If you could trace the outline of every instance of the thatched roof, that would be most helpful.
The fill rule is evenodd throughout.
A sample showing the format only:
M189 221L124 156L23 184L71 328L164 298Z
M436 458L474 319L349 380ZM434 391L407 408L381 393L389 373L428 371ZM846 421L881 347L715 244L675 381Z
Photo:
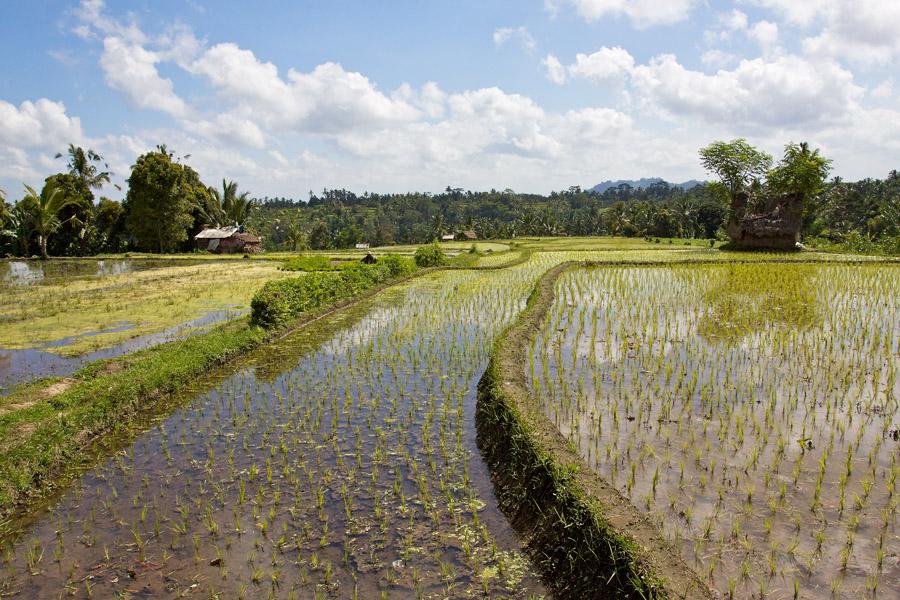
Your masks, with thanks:
M247 232L243 232L235 235L234 237L243 241L246 243L252 243L257 244L261 242L261 239L257 236L253 234Z

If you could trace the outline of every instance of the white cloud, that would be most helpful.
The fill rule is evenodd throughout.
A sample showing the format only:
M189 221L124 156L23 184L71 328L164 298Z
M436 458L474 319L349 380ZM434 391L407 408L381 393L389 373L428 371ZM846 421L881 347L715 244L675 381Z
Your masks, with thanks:
M636 28L642 29L657 25L671 24L687 19L692 8L697 0L545 0L545 7L554 15L559 12L561 5L572 5L579 16L589 22L601 19L607 16L627 16Z
M856 0L852 2L836 2L827 6L826 14L827 22L821 33L817 36L804 40L804 51L811 55L822 55L849 60L862 65L891 64L900 53L900 2L877 0Z
M634 66L634 59L628 52L620 47L609 48L605 46L591 55L577 54L575 63L568 67L568 72L571 76L586 79L596 83L605 83L623 80L631 71Z
M727 29L734 31L737 30L743 30L747 28L748 23L748 19L746 14L734 8L731 13L722 17L721 20Z
M700 58L704 65L714 70L722 69L734 63L737 59L736 55L716 49L712 49L703 53Z
M251 51L241 49L235 44L227 43L215 45L190 65L191 71L205 76L224 101L239 101L249 117L268 129L289 130L298 133L336 134L349 129L381 129L418 118L422 113L403 98L390 98L377 90L375 85L360 73L347 72L337 63L326 63L318 66L310 73L302 73L292 69L288 71L286 80L281 78L274 64L260 62ZM435 111L433 89L425 91L429 110Z
M184 116L187 112L187 108L183 100L174 93L172 80L160 77L155 65L161 60L158 55L138 44L127 42L123 39L115 36L110 36L103 40L104 50L100 60L107 84L125 95L131 105L140 108L148 108L161 111L177 117Z
M84 138L79 117L67 117L65 107L62 102L52 102L44 97L35 102L25 101L17 108L10 103L0 100L0 146L40 149L49 152L63 151L69 143L76 143Z
M889 99L894 95L893 88L894 80L893 82L893 77L890 77L883 81L868 94L877 99Z
M530 50L535 48L536 44L534 39L524 25L517 28L501 27L496 29L493 34L493 40L495 45L499 47L514 37L519 38L523 47Z
M767 21L760 21L749 28L747 32L750 37L757 41L764 53L769 51L776 46L778 39L778 24Z
M258 148L264 148L266 144L266 136L257 124L248 119L244 116L233 112L219 113L213 121L205 120L194 121L190 120L185 120L181 122L182 127L187 131L200 135L208 139L220 141L231 145Z
M566 72L565 68L557 58L553 54L549 54L540 62L547 68L547 76L550 81L559 85L564 83L566 79Z
M865 90L853 84L853 75L833 62L812 63L796 56L784 56L769 62L762 59L744 60L733 70L710 75L686 69L671 55L659 55L648 64L635 67L631 77L634 88L643 95L646 102L670 115L684 116L712 123L740 123L746 126L795 126L805 124L838 122L844 120L849 111L856 107Z
M847 0L746 0L751 4L771 9L791 23L803 26L809 25L820 18L836 4Z

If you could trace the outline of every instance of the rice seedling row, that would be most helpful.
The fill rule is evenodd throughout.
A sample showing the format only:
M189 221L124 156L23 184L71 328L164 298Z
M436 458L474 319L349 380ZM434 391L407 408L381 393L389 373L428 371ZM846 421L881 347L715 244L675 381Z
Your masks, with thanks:
M896 265L817 265L759 263L715 266L607 267L572 269L559 279L555 304L530 350L528 369L533 391L545 410L591 465L654 519L687 560L726 597L900 597L900 540L897 524L900 421L900 346L900 272Z

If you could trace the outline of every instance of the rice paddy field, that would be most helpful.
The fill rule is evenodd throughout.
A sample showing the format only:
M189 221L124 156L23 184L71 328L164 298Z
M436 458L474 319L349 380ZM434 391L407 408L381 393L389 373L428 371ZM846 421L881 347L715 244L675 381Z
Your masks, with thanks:
M289 336L249 364L205 383L186 395L183 406L94 467L0 557L1 597L172 597L271 598L541 597L544 592L507 523L494 504L489 477L474 445L475 386L487 360L492 338L520 310L541 267L533 265L500 272L453 271L426 276L389 290L324 324Z
M217 321L234 318L247 312L251 297L265 281L290 275L278 270L279 261L204 259L121 259L65 261L0 261L0 390L8 392L14 384L43 376L69 374L87 361L119 355L193 333Z
M728 264L720 265L617 266L571 269L559 279L555 305L531 347L528 367L535 397L591 465L650 516L691 564L723 595L744 598L900 597L900 531L897 527L900 381L900 272L897 265L853 264Z
M496 338L518 315L540 276L554 265L573 260L597 265L569 268L559 281L556 303L532 347L527 371L547 414L595 468L655 520L684 557L725 597L900 597L900 541L896 527L898 456L898 266L829 255L792 255L774 264L771 255L740 254L740 259L703 247L578 239L574 246L534 252L526 262L498 270L447 270L414 278L295 332L196 383L116 439L97 445L75 483L14 523L0 524L0 598L537 598L549 596L495 500L490 476L475 444L476 387ZM213 262L170 268L197 270L184 281L245 277L248 298L266 278L285 276L274 261ZM148 290L164 287L166 270L155 275L130 272L120 287ZM523 257L524 246L479 257L478 266L501 266ZM87 295L109 287L112 276L78 282ZM201 292L185 282L171 311Z

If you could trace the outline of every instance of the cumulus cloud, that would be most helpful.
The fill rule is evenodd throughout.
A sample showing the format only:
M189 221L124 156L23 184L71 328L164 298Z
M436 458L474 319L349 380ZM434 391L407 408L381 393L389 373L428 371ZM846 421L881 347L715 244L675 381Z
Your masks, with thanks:
M518 38L521 42L523 47L530 50L535 48L536 44L534 39L524 25L517 28L501 27L496 29L493 34L493 41L498 48L508 41L513 38Z
M549 54L540 62L546 67L548 79L557 84L563 84L566 79L566 69L554 55Z
M765 53L776 46L778 39L778 24L767 21L760 21L748 29L748 35L756 41Z
M724 68L734 63L737 59L736 55L716 49L710 49L702 54L700 58L702 63L709 68L716 70Z
M34 102L24 100L18 108L7 102L0 100L0 145L12 147L41 149L49 152L62 150L71 142L81 140L83 136L79 117L67 117L65 105L61 102L52 102L44 97Z
M875 98L883 100L891 98L893 95L893 83L894 85L893 77L890 77L883 81L870 92L870 95Z
M605 46L591 55L577 54L575 63L568 67L568 72L571 76L586 79L596 83L605 83L623 80L631 71L634 66L634 59L628 52L620 47L609 48Z
M103 41L104 50L99 61L104 73L105 80L110 87L123 93L131 105L138 108L147 108L161 111L177 117L184 116L188 109L182 99L174 93L172 80L159 76L156 65L161 59L158 55L138 44L130 43L116 36L108 36Z
M803 47L808 54L830 56L840 59L846 58L856 63L866 65L878 64L883 65L890 64L900 53L900 3L893 1L887 2L876 0L858 0L854 2L836 2L827 4L825 11L827 22L821 33L817 36L804 40Z
M200 135L208 139L217 140L231 145L256 148L264 148L266 144L266 136L257 124L243 116L234 112L219 113L213 120L185 120L181 122L182 127L187 131Z
M671 115L685 116L713 123L741 123L747 126L784 126L841 121L857 104L865 91L853 83L853 75L833 62L813 63L796 56L784 56L771 61L761 59L743 60L735 69L711 75L689 70L679 64L675 56L666 54L655 57L649 64L636 67L632 73L632 84L648 103Z
M285 78L279 76L277 67L271 63L259 61L251 51L240 49L236 44L226 43L213 46L190 65L191 72L205 76L223 99L240 101L249 116L267 128L287 129L297 133L336 133L350 129L380 129L419 118L421 112L403 98L391 98L380 92L370 80L359 73L345 71L338 63L326 63L318 66L309 74L290 69Z
M578 15L590 23L608 16L617 17L624 16L630 19L635 27L641 29L657 25L671 24L687 19L692 8L697 0L545 0L545 6L552 14L556 14L565 5L570 5L574 7Z

